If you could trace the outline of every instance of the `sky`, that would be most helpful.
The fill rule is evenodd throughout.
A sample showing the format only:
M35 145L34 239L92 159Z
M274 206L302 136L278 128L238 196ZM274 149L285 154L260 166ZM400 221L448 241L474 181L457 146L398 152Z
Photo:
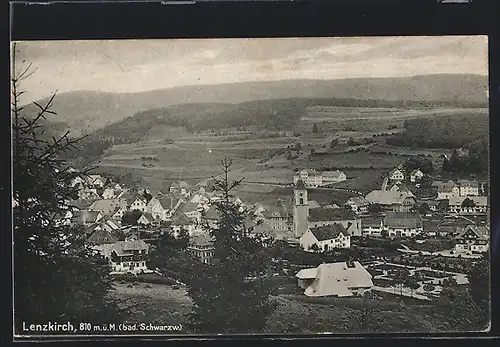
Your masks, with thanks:
M488 74L487 36L461 36L417 37L311 38L249 39L190 39L79 41L26 41L16 43L16 58L18 70L30 63L36 70L22 85L26 98L37 100L49 96L56 91L60 93L81 90L128 93L190 85L230 83L252 81L273 81L291 79L335 79L369 77L402 77L428 74L451 73L470 73L484 75Z

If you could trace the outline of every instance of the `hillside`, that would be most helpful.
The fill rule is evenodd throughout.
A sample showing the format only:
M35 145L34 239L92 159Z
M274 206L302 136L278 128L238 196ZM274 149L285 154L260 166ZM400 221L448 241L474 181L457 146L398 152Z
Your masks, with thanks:
M266 100L292 98L349 99L400 101L444 101L459 107L487 106L487 92L488 76L448 74L450 75L431 75L402 78L369 78L334 80L294 80L271 82L256 82L232 84L190 86L128 94L121 94L90 91L78 91L60 94L54 100L53 109L58 114L51 117L51 121L65 123L76 136L82 131L94 131L143 111L181 104L194 104L217 103L235 104L258 100ZM31 106L26 106L26 112L32 111ZM42 105L47 100L40 100Z

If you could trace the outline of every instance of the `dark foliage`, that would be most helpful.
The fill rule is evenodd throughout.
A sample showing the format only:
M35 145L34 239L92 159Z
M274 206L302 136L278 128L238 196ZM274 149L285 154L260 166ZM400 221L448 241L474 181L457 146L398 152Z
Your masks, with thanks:
M219 218L215 226L206 224L206 228L214 238L215 258L213 264L209 265L200 264L199 269L192 277L189 283L189 294L194 303L194 309L190 317L190 326L193 331L205 333L242 333L263 332L266 325L266 321L276 306L270 299L271 289L266 284L269 260L262 238L256 237L251 237L244 226L244 217L235 204L231 202L231 190L237 186L242 181L229 182L228 174L231 164L231 160L223 160L222 164L224 172L223 180L214 179L216 188L224 193L223 199L215 203Z
M138 224L138 220L143 214L141 211L137 210L133 210L131 211L127 211L123 214L122 219L122 224L124 225L135 226Z
M480 114L475 116L465 115L444 116L433 118L423 118L407 120L404 123L404 130L400 133L391 136L386 139L386 143L392 145L397 146L423 148L459 148L485 136L488 132L488 114Z
M36 116L29 118L21 116L22 109L19 105L19 97L23 92L19 90L20 82L30 75L30 66L20 72L16 70L15 57L16 48L14 44L12 84L13 162L13 197L16 203L13 208L14 262L14 283L15 329L20 334L22 322L45 324L50 321L86 321L95 324L120 322L120 312L117 303L111 300L107 295L112 288L107 262L98 257L86 246L82 237L82 229L59 225L54 218L64 213L67 201L76 197L76 192L70 185L72 178L85 173L71 172L61 158L62 154L75 147L75 141L71 141L66 134L59 138L43 139L44 129L40 123L48 115L55 114L51 109L54 96L45 105L35 104L38 109Z

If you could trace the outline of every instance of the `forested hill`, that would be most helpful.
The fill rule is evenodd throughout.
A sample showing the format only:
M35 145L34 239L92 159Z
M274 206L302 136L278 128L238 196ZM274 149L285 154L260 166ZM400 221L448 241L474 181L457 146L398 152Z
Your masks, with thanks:
M58 114L50 117L51 121L66 123L72 133L77 134L84 130L91 132L134 115L138 112L183 104L198 104L217 103L240 104L239 108L245 108L244 103L259 100L326 98L338 100L361 100L357 103L370 102L375 103L376 100L401 101L399 100L431 102L435 101L452 103L454 107L487 107L487 92L488 80L487 76L471 75L445 74L441 75L430 75L400 78L365 78L334 80L291 80L271 82L250 82L231 84L187 86L143 92L122 94L91 91L77 91L56 95L52 110ZM39 104L45 104L46 100L40 100ZM26 111L34 111L28 105Z

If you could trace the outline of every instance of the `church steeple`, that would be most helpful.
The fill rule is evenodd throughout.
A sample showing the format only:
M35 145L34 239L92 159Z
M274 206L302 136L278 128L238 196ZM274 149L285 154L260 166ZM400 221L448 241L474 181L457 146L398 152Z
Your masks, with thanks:
M307 190L305 184L302 180L298 180L294 188L294 207L293 211L294 227L294 231L295 237L299 238L307 231L308 225L308 211L309 213Z

